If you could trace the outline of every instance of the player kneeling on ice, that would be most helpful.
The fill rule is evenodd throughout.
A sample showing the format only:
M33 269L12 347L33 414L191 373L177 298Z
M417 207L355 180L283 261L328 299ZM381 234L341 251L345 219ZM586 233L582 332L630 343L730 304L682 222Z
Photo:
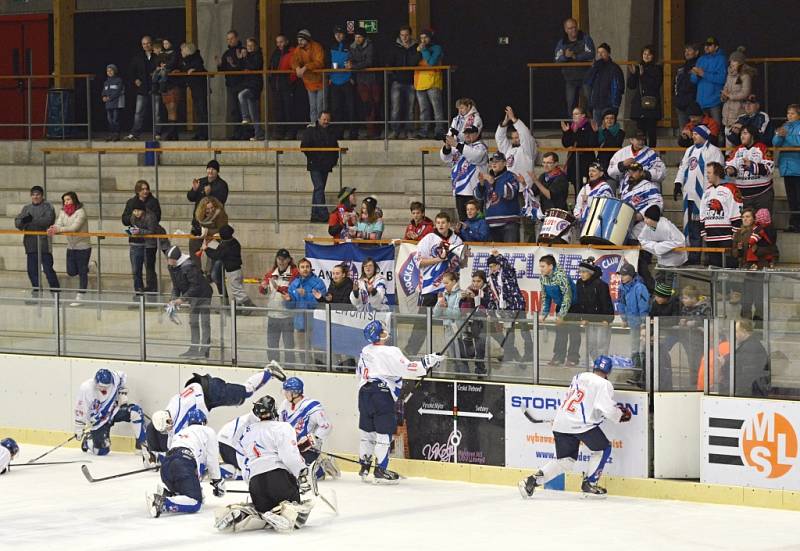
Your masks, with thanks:
M614 387L607 379L612 367L612 360L608 356L602 355L595 359L592 372L580 373L573 378L567 394L556 413L553 424L556 460L549 462L534 474L519 482L519 488L523 497L527 498L532 496L536 487L567 471L574 469L578 457L580 442L591 450L591 458L581 488L584 493L598 495L606 494L606 489L597 485L611 453L611 444L599 425L607 419L617 423L630 421L632 413L629 408L615 402L613 397Z
M281 405L279 411L280 420L289 423L295 429L298 448L306 464L310 466L310 473L318 479L324 479L326 475L332 478L339 478L341 474L333 459L324 455L320 456L324 440L330 434L332 427L320 402L304 396L304 383L299 377L290 377L283 384L283 392L285 399Z
M248 483L251 503L229 505L217 512L215 526L219 530L236 532L270 527L282 531L304 526L313 505L313 501L301 501L301 492L311 488L307 480L308 469L298 449L294 430L290 424L280 421L274 399L270 396L265 396L253 404L253 413L260 421L247 427L241 441L241 446L244 451L243 472L244 478Z
M5 438L0 441L0 475L10 472L10 463L16 456L19 452L19 447L15 440L11 438Z
M442 356L435 354L427 354L419 361L411 361L405 357L398 347L385 345L389 335L382 322L376 320L369 323L364 329L365 338L370 343L362 349L355 375L359 378L359 396L358 400L359 414L360 444L359 454L361 466L359 475L366 483L374 456L375 460L374 479L376 483L397 484L398 474L387 470L391 440L397 426L395 403L402 389L403 377L421 377L441 362Z
M210 477L214 495L221 498L225 493L224 482L221 477L218 459L218 442L214 430L206 426L207 418L204 412L196 409L187 414L186 425L176 432L173 443L162 462L160 470L161 479L166 487L159 487L154 494L147 494L146 501L151 516L158 517L164 512L181 513L195 513L201 508L203 497L200 482L203 473L207 470Z
M229 479L242 480L241 465L243 461L244 453L241 447L241 439L247 427L259 421L259 420L251 411L230 421L223 426L218 433L219 449L220 455L223 461L220 467L223 478L227 480Z
M146 433L146 445L143 449L144 462L151 467L156 464L156 452L166 452L171 445L173 436L186 424L186 417L190 411L197 409L207 415L215 407L240 405L256 391L265 385L273 376L282 382L287 378L280 365L272 360L262 371L250 376L244 384L227 383L224 379L203 375L195 374L187 381L183 390L171 398L166 409L154 412Z
M136 448L140 449L145 441L144 416L141 406L127 403L126 374L120 371L112 371L104 368L98 370L93 378L88 379L80 385L74 412L74 434L81 443L81 450L100 456L107 455L111 447L110 430L114 424L120 422L128 422L133 425L136 437Z

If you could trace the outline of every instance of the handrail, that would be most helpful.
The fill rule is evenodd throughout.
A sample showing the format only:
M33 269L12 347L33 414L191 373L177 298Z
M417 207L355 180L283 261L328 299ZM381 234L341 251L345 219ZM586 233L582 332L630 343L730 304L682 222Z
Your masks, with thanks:
M546 148L546 151L579 152L594 152L598 151L605 152L618 152L621 148L615 147L575 147L556 146ZM657 151L686 153L687 147L675 146L655 146L649 148ZM800 147L795 146L789 147L782 147L767 145L767 149L779 152L800 152ZM420 153L434 153L440 150L442 146L436 147L424 146L419 148ZM727 146L718 148L724 151L732 151L738 149L738 146ZM488 151L496 151L497 147L488 147Z
M175 152L216 152L220 153L231 152L265 152L269 153L278 152L282 153L289 152L337 152L346 153L350 149L346 147L252 147L247 148L241 147L197 147L193 148L185 147L166 148L162 147L148 148L121 147L117 148L110 147L43 147L38 150L44 153L90 153L105 154L158 152L162 153Z
M589 61L582 62L532 62L527 64L527 68L551 68L574 67L589 67L594 63ZM800 57L776 57L774 58L766 57L760 58L748 58L746 62L753 63L792 62L800 62ZM686 59L664 60L655 63L663 65L679 65L685 63ZM638 65L643 62L640 60L611 60L618 65Z
M0 75L0 79L6 80L9 79L16 80L23 79L66 78L94 78L98 75L92 74L54 74L47 75Z
M454 69L458 67L454 65L438 65L436 66L372 67L363 69L334 68L325 68L310 70L307 72L316 73L334 73L385 72L383 71L393 72L414 71L412 72L427 71L440 71ZM288 69L281 70L275 69L264 69L260 71L256 70L230 71L194 71L190 73L186 72L170 72L167 76L193 77L191 76L226 76L287 74L291 75L296 74L294 70Z

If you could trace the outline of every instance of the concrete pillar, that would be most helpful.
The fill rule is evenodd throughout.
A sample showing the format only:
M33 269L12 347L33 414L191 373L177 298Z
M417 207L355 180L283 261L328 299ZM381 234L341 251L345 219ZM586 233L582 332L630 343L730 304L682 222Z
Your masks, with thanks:
M248 36L259 36L258 21L256 14L257 0L196 0L197 20L197 44L202 53L207 70L216 71L215 56L220 57L226 48L226 33L232 29L237 31L243 43ZM212 122L224 122L226 118L226 91L223 77L211 78L211 107L209 115ZM222 138L232 133L232 128L219 126L212 129L214 138Z
M611 55L615 61L640 60L640 50L644 45L654 43L654 33L656 12L655 7L655 2L638 0L615 0L611 2L604 0L588 0L588 12L590 33L596 46L604 42L608 43L612 49ZM620 112L621 117L627 116L630 94L623 95L623 103ZM622 68L627 77L627 66Z

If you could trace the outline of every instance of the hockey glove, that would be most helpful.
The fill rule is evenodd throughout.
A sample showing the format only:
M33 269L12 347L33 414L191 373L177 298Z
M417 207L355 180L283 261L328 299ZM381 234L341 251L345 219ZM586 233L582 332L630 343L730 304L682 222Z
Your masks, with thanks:
M316 443L312 435L309 435L300 439L297 443L298 450L302 453L314 447Z
M443 358L443 356L436 354L427 354L423 356L421 361L423 368L427 371L429 371L439 364Z
M213 489L213 495L216 497L222 497L225 495L226 491L224 483L224 479L216 479L211 481L211 485Z
M280 365L275 360L271 360L265 367L265 370L271 373L271 375L277 379L282 382L286 381L286 375L284 371Z
M300 493L305 494L312 489L310 482L308 480L308 469L304 468L299 474L297 479Z
M626 406L618 403L617 407L622 411L622 415L620 419L620 422L627 422L631 420L632 416L632 412L629 407Z
M76 423L74 428L74 432L76 439L80 441L84 439L85 435L88 433L86 425L83 423Z
M673 197L674 201L677 201L681 198L682 194L682 184L679 182L675 182L674 185Z

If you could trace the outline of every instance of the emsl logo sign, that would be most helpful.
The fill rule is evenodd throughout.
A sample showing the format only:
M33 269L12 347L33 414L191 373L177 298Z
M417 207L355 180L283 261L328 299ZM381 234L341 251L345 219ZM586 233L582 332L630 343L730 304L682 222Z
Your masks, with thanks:
M742 433L741 444L743 457L746 463L768 478L779 478L788 473L798 455L798 442L796 432L788 419L777 413L771 414L760 412L745 424Z
M758 412L748 420L717 417L709 417L708 422L709 433L708 438L709 449L708 462L712 464L749 467L769 479L779 478L787 474L792 468L798 457L798 441L796 432L790 421L779 413Z

